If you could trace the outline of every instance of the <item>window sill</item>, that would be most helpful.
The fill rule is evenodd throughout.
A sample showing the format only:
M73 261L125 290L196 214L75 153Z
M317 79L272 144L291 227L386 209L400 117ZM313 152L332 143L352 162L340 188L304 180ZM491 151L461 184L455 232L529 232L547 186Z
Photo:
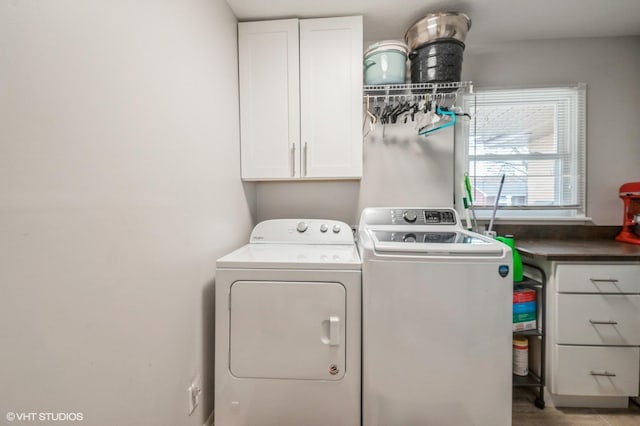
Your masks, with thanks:
M578 224L592 224L592 218L587 216L576 216L572 217L564 216L550 216L546 217L532 216L514 216L512 217L496 217L494 220L494 224L514 224L518 223L533 224L561 224L565 223ZM484 224L490 221L491 216L478 215L476 212L478 222Z

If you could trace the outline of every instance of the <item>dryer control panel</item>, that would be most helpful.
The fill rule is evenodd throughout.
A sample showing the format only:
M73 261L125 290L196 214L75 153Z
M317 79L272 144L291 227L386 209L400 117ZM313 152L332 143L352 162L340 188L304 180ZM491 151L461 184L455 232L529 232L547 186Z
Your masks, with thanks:
M250 243L315 244L339 244L354 245L354 240L353 233L351 227L343 222L334 220L316 219L277 219L264 221L256 225L250 236Z

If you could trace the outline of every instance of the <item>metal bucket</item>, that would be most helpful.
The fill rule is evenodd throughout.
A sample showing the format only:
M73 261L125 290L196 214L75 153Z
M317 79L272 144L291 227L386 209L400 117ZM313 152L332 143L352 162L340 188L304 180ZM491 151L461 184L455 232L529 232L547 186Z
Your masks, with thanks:
M448 39L435 41L422 46L410 53L409 57L411 61L411 83L428 83L455 82L461 80L462 66L464 47L464 43L454 39Z

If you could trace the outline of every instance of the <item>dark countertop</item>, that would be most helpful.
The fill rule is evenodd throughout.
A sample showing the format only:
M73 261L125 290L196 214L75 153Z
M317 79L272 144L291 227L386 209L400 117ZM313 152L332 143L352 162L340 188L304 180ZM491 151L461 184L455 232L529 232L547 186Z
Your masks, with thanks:
M640 245L618 242L614 240L593 240L589 241L549 239L527 239L525 240L516 240L516 247L521 255L543 260L584 261L640 261Z
M516 247L521 255L541 260L560 261L640 261L640 245L615 241L615 236L619 233L620 227L610 226L594 226L572 225L567 226L555 225L504 225L495 228L499 235L513 234L515 241Z

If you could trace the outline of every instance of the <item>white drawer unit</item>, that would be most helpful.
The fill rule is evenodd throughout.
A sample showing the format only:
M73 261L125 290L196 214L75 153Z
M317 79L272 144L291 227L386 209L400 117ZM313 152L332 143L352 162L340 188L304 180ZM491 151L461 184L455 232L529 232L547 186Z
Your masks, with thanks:
M558 264L556 272L557 291L561 293L619 293L640 294L640 265L633 264L625 265L599 264Z
M639 359L639 347L622 347L562 346L558 345L555 349L555 360L561 368L554 369L555 392L559 394L582 396L618 396L625 397L638 395Z
M614 294L557 294L555 330L556 328L556 344L607 345L640 345L640 295Z
M555 406L585 407L627 407L629 398L639 394L640 368L640 263L636 261L624 262L595 262L545 261L537 263L547 272L547 314L548 322L546 348L548 355L545 360L549 398Z

